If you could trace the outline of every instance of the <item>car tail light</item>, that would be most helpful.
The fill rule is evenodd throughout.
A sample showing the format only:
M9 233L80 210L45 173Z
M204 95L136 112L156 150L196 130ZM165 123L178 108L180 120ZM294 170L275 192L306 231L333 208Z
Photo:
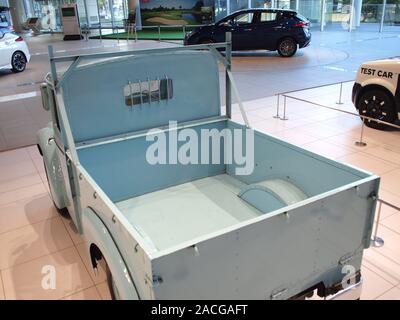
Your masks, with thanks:
M301 21L292 26L295 27L308 27L309 25L310 24L306 21Z
M15 42L22 42L25 40L21 37L17 37L19 38L15 39Z

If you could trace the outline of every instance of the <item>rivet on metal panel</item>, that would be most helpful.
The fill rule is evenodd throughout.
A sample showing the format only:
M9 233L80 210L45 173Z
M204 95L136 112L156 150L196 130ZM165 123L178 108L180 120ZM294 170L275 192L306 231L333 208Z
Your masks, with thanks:
M288 212L284 212L284 214L288 221L290 218L290 214Z
M192 246L192 247L194 251L194 256L199 256L200 255L199 252L198 247L195 245Z

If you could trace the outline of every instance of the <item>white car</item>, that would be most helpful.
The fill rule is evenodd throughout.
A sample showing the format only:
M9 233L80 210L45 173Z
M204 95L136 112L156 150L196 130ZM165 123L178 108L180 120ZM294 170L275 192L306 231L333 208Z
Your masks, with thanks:
M0 69L10 69L16 73L24 71L28 62L30 61L30 55L29 50L26 43L23 38L15 34L11 33L5 33L0 30Z
M369 117L394 124L399 120L400 106L400 58L371 61L363 63L358 70L353 90L352 97L353 102L360 115ZM364 120L365 124L370 127L377 129L386 129L387 125L371 120Z

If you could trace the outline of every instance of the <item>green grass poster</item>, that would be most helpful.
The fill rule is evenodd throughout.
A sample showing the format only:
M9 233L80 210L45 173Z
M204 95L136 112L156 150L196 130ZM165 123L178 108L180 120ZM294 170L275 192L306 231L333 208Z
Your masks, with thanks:
M144 25L190 25L207 24L213 22L214 12L214 0L140 0L141 16L143 26Z

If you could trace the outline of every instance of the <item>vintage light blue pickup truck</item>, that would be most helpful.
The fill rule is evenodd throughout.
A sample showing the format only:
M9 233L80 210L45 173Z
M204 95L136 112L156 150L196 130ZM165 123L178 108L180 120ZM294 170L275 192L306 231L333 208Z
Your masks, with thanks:
M49 51L51 71L42 87L43 107L51 112L52 122L38 133L38 146L42 155L54 204L62 214L68 213L79 231L85 238L93 266L104 265L113 299L303 299L315 292L322 298L359 299L362 281L360 272L363 250L369 247L380 178L367 172L321 156L272 136L255 131L231 120L233 93L241 104L231 71L231 45L228 38L227 43L161 49L55 57L50 46ZM205 131L217 133L224 132L217 147L198 145L198 150L190 151L209 154L200 162L149 161L149 152L164 134L169 147L152 154L168 160L174 159L186 142L178 138L189 132L200 135ZM253 151L250 171L234 161L227 161L229 153ZM243 139L243 145L229 144L228 135L238 132L242 139L248 136L253 140ZM220 82L225 82L226 112L221 107Z

